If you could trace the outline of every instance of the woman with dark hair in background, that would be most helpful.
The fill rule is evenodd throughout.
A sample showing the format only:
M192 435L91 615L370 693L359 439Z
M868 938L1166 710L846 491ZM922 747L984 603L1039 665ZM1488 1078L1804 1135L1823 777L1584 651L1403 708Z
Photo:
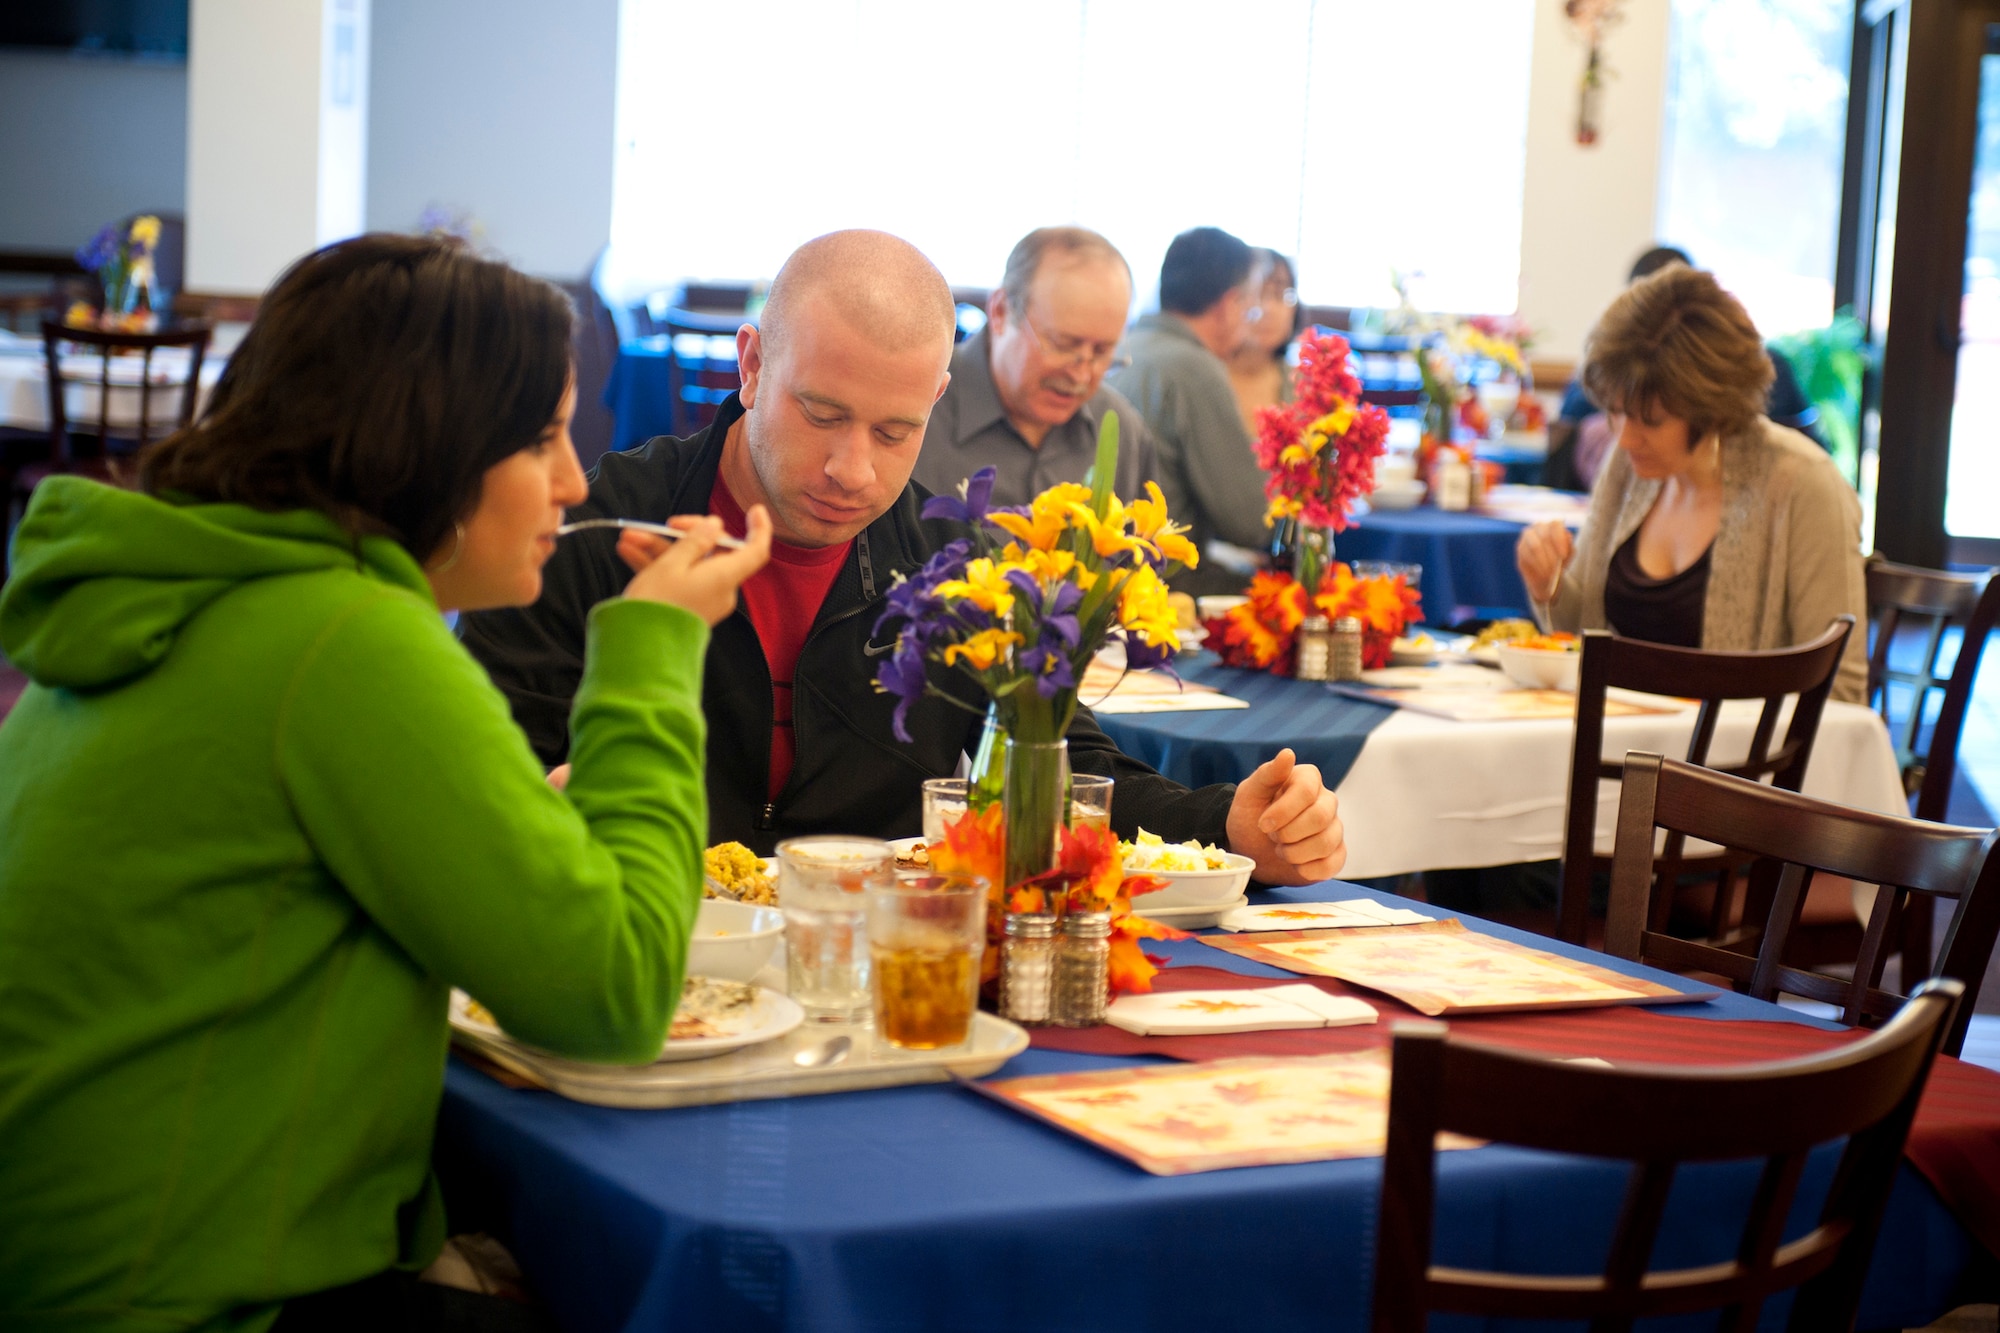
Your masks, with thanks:
M1229 377L1244 420L1253 437L1257 434L1257 412L1262 408L1291 400L1292 384L1288 355L1291 345L1305 326L1305 311L1298 296L1296 273L1288 258L1267 248L1252 248L1254 260L1251 282L1259 297L1247 313L1250 333L1228 362Z
M448 987L463 985L523 1040L577 1057L640 1062L657 1054L681 987L705 840L700 664L708 631L768 551L769 520L755 510L744 550L716 555L717 520L687 519L679 543L626 534L619 551L638 572L623 596L593 612L567 792L552 789L485 673L455 641L440 612L533 602L565 507L587 493L571 441L570 306L557 289L435 239L369 235L310 254L279 279L197 423L143 458L140 494L63 476L41 484L20 526L0 610L0 646L33 682L0 730L0 1322L13 1329L223 1327L379 1327L480 1326L479 1297L416 1284L444 1237L429 1157L446 1051Z

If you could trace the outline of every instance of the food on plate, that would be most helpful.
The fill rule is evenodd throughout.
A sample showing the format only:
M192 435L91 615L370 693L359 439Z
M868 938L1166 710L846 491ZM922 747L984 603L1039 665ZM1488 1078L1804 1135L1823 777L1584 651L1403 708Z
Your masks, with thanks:
M930 869L931 863L928 845L921 840L916 840L898 850L895 861L895 869L899 871L926 871Z
M1533 621L1515 618L1495 620L1479 632L1472 645L1474 649L1535 637L1540 633Z
M1192 630L1199 627L1200 621L1195 600L1192 596L1183 592L1169 592L1168 603L1175 613L1177 628L1181 630Z
M1161 836L1140 828L1136 841L1121 841L1119 845L1124 867L1128 871L1151 873L1197 872L1228 869L1228 852L1214 845L1192 840L1182 843L1168 843Z
M729 1035L730 1021L749 1013L756 1003L758 988L749 984L706 977L688 977L669 1029L668 1040L688 1040Z
M773 906L776 900L775 882L763 870L762 862L752 850L737 842L726 842L709 848L704 853L705 879L704 896L731 898L754 905Z
M1574 653L1580 651L1580 641L1576 635L1567 633L1541 634L1537 633L1510 642L1511 647L1541 651L1549 651Z
M1392 651L1398 653L1432 653L1439 650L1439 643L1427 633L1421 632L1411 637L1397 637L1392 644Z

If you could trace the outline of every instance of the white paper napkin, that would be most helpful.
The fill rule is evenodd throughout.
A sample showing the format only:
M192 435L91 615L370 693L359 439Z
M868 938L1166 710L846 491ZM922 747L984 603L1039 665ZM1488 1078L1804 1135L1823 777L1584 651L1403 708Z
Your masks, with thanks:
M1217 923L1221 929L1234 932L1297 930L1415 924L1434 919L1406 909L1392 908L1366 898L1333 902L1274 904L1238 908L1222 916Z
M1312 985L1297 983L1257 989L1227 990L1197 990L1121 996L1107 1008L1107 1022L1138 1035L1200 1035L1374 1024L1378 1013L1359 999L1332 996Z

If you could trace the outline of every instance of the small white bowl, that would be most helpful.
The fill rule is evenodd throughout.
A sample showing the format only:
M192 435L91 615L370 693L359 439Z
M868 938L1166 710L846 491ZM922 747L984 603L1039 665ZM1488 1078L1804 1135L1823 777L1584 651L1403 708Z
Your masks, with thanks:
M725 899L705 899L700 903L689 948L687 974L750 982L769 962L783 934L783 914L776 908L755 906Z
M1577 687L1581 652L1522 647L1514 644L1502 643L1497 648L1498 663L1508 678L1524 688L1574 691Z
M1410 510L1420 504L1425 492L1423 482L1412 479L1407 481L1385 481L1378 484L1368 497L1369 503L1373 509L1387 511Z
M1229 902L1244 895L1255 863L1250 857L1226 852L1227 864L1224 869L1196 871L1152 871L1134 870L1127 873L1150 875L1166 880L1167 886L1154 892L1140 895L1133 899L1133 910L1143 916L1151 908L1197 907Z
M1221 618L1236 606L1246 603L1249 599L1245 596L1216 594L1201 596L1196 599L1198 617L1203 621Z

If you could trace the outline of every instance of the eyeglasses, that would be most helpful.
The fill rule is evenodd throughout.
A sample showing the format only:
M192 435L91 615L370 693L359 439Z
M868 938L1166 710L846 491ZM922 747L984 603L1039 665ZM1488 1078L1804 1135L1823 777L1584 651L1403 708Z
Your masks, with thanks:
M1264 316L1265 294L1260 292L1246 310L1246 319L1253 323L1261 320ZM1285 288L1278 296L1278 303L1288 310L1296 309L1299 303L1299 297L1295 288Z
M1117 344L1094 344L1086 340L1071 337L1051 338L1040 330L1024 309L1021 313L1021 320L1045 351L1063 363L1080 363L1089 368L1107 371L1131 365L1131 358L1116 356Z

